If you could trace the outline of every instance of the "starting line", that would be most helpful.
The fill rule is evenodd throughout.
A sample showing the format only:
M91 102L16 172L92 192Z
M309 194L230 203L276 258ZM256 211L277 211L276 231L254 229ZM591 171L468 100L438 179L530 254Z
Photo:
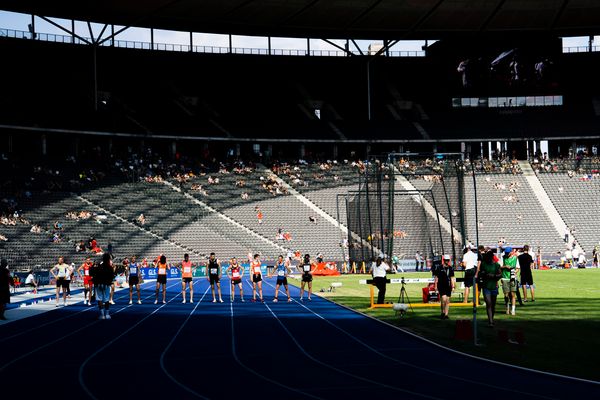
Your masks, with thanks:
M375 287L372 283L372 280L363 279L359 280L359 284L370 284L370 309L379 308L393 308L393 303L376 304L374 300L374 291ZM434 283L434 278L421 278L401 279L395 278L386 280L387 284L397 284L422 283L427 284ZM439 307L441 302L433 302L431 303L411 303L412 308L424 308ZM473 307L473 302L462 302L456 303L450 302L449 307ZM482 306L479 302L479 291L476 283L474 292L477 306Z

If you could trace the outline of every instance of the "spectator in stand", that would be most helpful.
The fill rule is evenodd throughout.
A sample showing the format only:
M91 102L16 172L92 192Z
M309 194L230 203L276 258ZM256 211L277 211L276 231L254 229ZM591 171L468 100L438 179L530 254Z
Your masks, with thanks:
M600 256L600 250L598 246L595 246L592 253L592 266L597 268L599 266Z
M568 247L566 248L565 254L566 262L567 262L569 267L572 268L574 267L574 262L572 250Z
M255 209L257 213L258 224L262 224L263 218L263 214L259 207L257 206Z
M568 244L569 242L570 235L570 231L568 227L565 227L564 234L564 242Z
M520 282L522 286L523 292L523 302L527 302L527 287L529 287L531 295L531 302L535 302L534 289L534 284L532 274L532 270L534 266L534 261L532 257L529 253L529 246L525 245L523 248L523 253L518 256L518 261L520 268Z
M317 223L317 219L316 216L311 215L310 217L309 215L309 220L310 222L315 224Z
M8 267L8 263L6 259L2 259L0 262L0 320L6 320L5 314L6 304L10 304L10 286L14 286Z

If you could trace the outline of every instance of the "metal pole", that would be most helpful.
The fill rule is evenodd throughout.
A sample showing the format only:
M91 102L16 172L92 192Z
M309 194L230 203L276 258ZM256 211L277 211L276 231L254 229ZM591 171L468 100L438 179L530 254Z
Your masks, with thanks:
M337 215L338 227L340 231L340 237L342 241L340 244L340 248L342 253L343 258L343 262L346 262L346 257L344 248L343 243L344 235L343 237L343 232L341 228L340 210L339 201L339 196L345 194L338 194L336 197L336 207ZM348 228L349 237L350 235L350 229ZM348 212L347 208L346 208L346 212L348 215ZM346 207L347 207L347 198L346 199ZM350 243L349 241L348 239L348 243Z
M476 226L475 230L476 236L476 249L478 255L479 253L479 231L478 227L479 223L478 218L478 212L477 189L475 171L474 166L474 162L471 163L472 171L473 183L474 195L475 217ZM474 345L477 345L477 299L475 299L475 295L479 296L474 289L473 298L473 335ZM474 283L473 288L475 288L476 281L476 277L474 277Z
M232 53L232 36L233 35L229 34L229 53Z
M34 40L36 39L35 20L35 16L33 13L31 16L31 39Z
M367 98L368 118L369 122L371 119L371 93L370 84L371 86L370 77L370 63L371 62L367 61Z
M193 34L190 30L189 34L190 44L190 50L188 51L192 52L193 50Z
M150 30L150 39L151 49L154 50L154 30L152 27Z
M271 55L271 38L269 35L268 40L268 54Z
M72 19L71 21L72 43L75 43L75 21Z
M94 107L94 111L98 111L98 95L97 74L97 46L98 45L94 44L92 45L93 51L93 95Z
M311 55L310 44L310 38L307 38L307 55L309 56Z

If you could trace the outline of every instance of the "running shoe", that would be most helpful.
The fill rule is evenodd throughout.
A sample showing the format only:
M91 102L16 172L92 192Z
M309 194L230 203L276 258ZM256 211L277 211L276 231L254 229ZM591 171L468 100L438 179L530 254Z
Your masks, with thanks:
M128 304L131 305L132 305L132 301L130 300Z
M186 302L185 298L184 300L183 298L182 303L185 304Z
M164 300L163 299L162 304L166 304L166 301Z
M275 298L274 297L273 302L278 302L278 300L279 299Z
M223 303L223 299L219 299L219 302L222 303Z
M192 300L190 300L190 304L193 304L195 302Z
M142 304L141 300L138 300L137 304L138 302L138 304Z
M104 320L105 318L106 317L102 314L101 314L98 319L100 320Z
M112 317L108 314L106 314L105 317L106 320L110 320L111 318Z
M292 299L290 298L288 298L287 302L292 302Z
M212 303L216 303L216 299L214 299L213 298Z
M256 302L256 299L254 298L250 300L252 301L250 302Z
M111 300L108 302L112 305L115 305L115 302L112 300Z
M241 302L245 302L245 301L242 297Z
M155 300L154 304L158 304L158 300Z

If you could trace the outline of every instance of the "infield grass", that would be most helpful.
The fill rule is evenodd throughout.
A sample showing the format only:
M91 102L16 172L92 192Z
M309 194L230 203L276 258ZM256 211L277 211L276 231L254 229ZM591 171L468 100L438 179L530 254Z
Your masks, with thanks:
M534 271L535 290L535 303L528 302L521 306L517 303L516 316L506 315L501 289L498 299L495 327L488 327L485 306L479 307L477 312L478 346L474 345L473 341L455 340L456 319L473 319L472 307L451 307L449 320L440 320L440 308L416 308L401 319L392 309L369 309L369 285L359 285L358 280L370 278L366 275L345 275L334 277L314 277L313 291L324 297L392 324L425 338L460 351L486 358L535 369L582 378L600 381L600 370L597 357L600 346L600 269ZM422 303L421 289L425 284L407 284L406 288L411 303ZM508 331L510 339L515 339L515 332L522 332L526 342L522 345L506 343L499 340L500 330ZM391 284L387 286L386 302L397 302L401 284ZM388 275L389 278L426 278L431 276L429 272L419 273ZM343 286L334 292L319 292L329 288L331 282L342 282Z

